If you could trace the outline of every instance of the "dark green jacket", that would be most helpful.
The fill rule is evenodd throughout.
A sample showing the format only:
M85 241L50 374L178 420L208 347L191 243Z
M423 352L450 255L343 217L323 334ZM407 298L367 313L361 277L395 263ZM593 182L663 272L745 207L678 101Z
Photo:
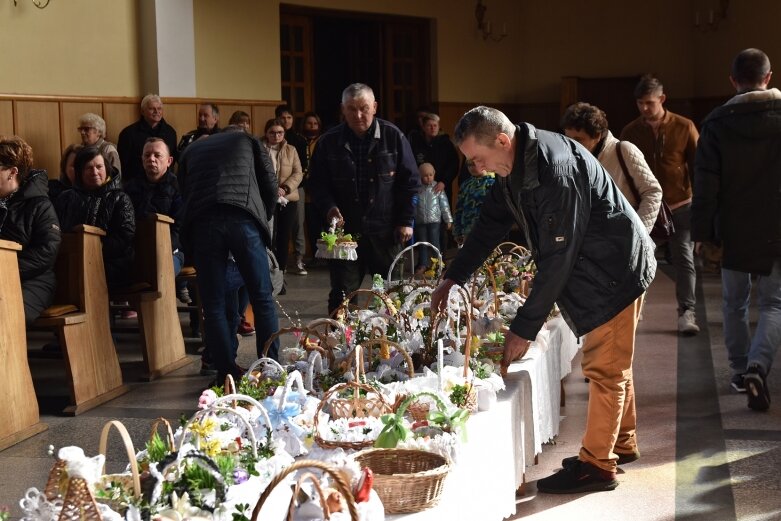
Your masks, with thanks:
M509 329L524 339L534 340L556 302L573 332L580 336L607 322L643 294L654 278L656 267L651 240L639 218L599 162L583 147L562 135L540 130L528 124L516 126L516 154L512 172L506 177L497 176L495 184L484 201L480 218L444 277L463 284L502 240L515 222L526 237L538 269L529 298L519 310Z

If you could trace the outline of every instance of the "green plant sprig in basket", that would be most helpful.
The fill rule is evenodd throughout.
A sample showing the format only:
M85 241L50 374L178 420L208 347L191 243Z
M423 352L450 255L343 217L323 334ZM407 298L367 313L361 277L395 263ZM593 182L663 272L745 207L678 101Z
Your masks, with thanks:
M469 411L465 409L459 409L452 414L448 414L446 405L437 394L427 391L422 391L411 395L401 403L395 414L382 415L381 420L385 425L377 439L374 446L378 448L395 448L400 441L404 441L409 434L409 430L404 423L403 417L408 407L420 398L424 396L432 398L439 409L428 413L428 420L439 426L445 431L453 432L457 429L461 430L462 438L466 439L466 421L469 415Z

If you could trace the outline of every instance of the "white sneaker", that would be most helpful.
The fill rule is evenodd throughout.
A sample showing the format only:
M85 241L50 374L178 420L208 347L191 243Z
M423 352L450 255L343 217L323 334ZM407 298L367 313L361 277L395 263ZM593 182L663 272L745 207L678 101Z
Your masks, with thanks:
M695 314L693 310L685 310L683 314L679 317L678 322L678 330L680 334L689 335L693 335L697 334L700 330L699 326L696 323Z
M296 263L295 269L291 271L296 274L299 275L307 275L308 273L302 260L299 259Z

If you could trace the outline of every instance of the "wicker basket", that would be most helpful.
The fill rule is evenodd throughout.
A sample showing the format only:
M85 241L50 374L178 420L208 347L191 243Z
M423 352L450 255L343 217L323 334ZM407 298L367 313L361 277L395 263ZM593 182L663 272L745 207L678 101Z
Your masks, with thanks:
M357 260L357 252L358 242L346 241L338 242L329 249L329 244L319 238L317 241L317 249L315 255L316 258L354 261Z
M387 514L419 512L438 505L445 479L450 470L450 464L446 458L436 454L418 450L398 449L369 449L356 454L355 458L362 467L369 467L373 471L374 477L373 487L382 501Z
M339 448L359 450L372 446L375 440L367 440L359 442L335 441L323 439L320 435L319 424L320 413L327 404L330 408L330 417L335 418L355 418L378 417L391 411L391 407L382 395L372 386L360 383L363 363L361 354L362 350L360 345L356 345L354 352L356 363L355 378L350 382L333 385L324 395L315 413L314 420L314 440L320 446L328 449ZM353 395L349 398L336 398L339 392L344 390L351 390ZM366 395L361 397L360 391L364 391Z
M121 485L124 489L133 490L133 494L135 498L141 498L140 476L134 448L131 439L127 430L123 424L116 420L111 420L105 424L100 435L99 450L100 454L106 455L108 438L111 427L114 427L119 433L129 461L130 473L110 474L104 474L102 478L101 485L104 489L109 487L113 483ZM120 512L123 510L123 506L117 503L106 500L100 501L107 504L114 510Z
M293 463L272 479L261 495L252 512L251 521L258 521L259 514L264 504L271 494L274 488L284 482L293 473L301 469L314 468L318 469L329 475L333 482L332 484L342 495L347 505L348 511L351 521L359 521L359 517L355 502L350 485L342 473L323 462L314 460L301 460ZM295 506L296 494L293 494L287 517L288 521L292 520ZM297 489L303 479L308 479L311 474L306 473L297 481L296 485ZM324 510L326 519L330 518L326 508ZM317 486L322 501L323 497L318 485Z
M330 449L341 448L345 449L360 450L372 446L376 440L368 440L356 442L325 440L320 434L319 426L320 414L324 405L328 403L331 409L331 418L347 418L378 417L390 411L390 407L385 399L371 386L355 382L336 384L325 394L314 416L314 441L323 448ZM349 399L334 399L329 402L331 396L345 389L352 389L353 397ZM360 389L366 391L367 397L360 397L359 393Z

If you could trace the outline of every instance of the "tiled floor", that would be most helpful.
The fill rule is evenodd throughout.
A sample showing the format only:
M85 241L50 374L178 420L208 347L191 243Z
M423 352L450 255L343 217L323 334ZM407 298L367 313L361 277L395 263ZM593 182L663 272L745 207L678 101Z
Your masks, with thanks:
M537 465L528 469L526 493L518 498L517 519L544 520L576 519L581 520L781 520L781 371L775 369L770 376L771 396L777 401L766 414L748 410L744 396L731 393L728 387L728 371L722 336L719 279L712 275L702 276L697 314L702 331L697 337L683 338L675 334L676 320L673 284L666 266L659 273L649 293L637 341L634 369L638 404L638 436L643 458L621 470L619 487L613 492L578 495L537 495L535 481L559 468L561 458L577 453L585 422L587 387L577 366L565 381L567 401L559 435L554 444L546 445ZM194 411L199 392L210 378L199 376L198 342L187 342L194 363L153 383L139 383L140 357L136 337L124 333L117 339L125 380L132 386L129 393L73 419L55 414L62 406L61 363L56 360L33 361L35 375L50 375L35 382L42 402L42 420L49 425L49 430L0 453L0 505L9 505L14 516L21 514L16 504L29 486L43 487L53 460L47 454L47 447L79 444L89 454L97 451L99 429L110 418L122 419L137 444L148 438L151 419L161 416L175 420ZM323 269L311 269L308 276L288 275L288 294L278 299L292 318L306 321L324 315L328 276ZM242 338L238 362L244 366L254 360L255 337ZM109 472L124 465L120 451L112 446L109 452ZM31 338L31 347L49 341L44 335Z

